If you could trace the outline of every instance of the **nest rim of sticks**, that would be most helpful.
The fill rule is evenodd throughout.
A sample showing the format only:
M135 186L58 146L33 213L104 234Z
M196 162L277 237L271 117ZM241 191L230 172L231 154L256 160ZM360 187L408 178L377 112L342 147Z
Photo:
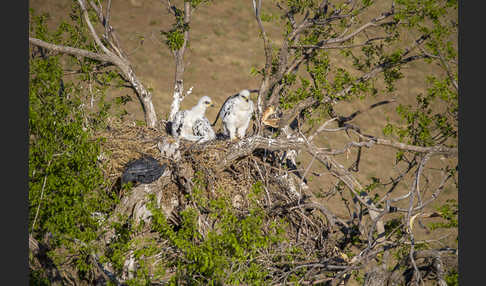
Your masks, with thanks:
M355 264L341 248L347 238L345 233L349 223L335 216L322 205L317 204L301 189L301 197L290 191L288 185L291 172L278 167L274 163L277 158L263 149L257 149L249 155L234 161L222 171L218 171L218 163L234 142L219 139L201 144L180 140L181 157L177 161L163 156L157 147L158 143L172 143L177 142L165 130L163 121L157 131L131 121L111 120L108 127L95 135L105 138L102 142L102 152L106 153L105 171L110 179L115 180L122 175L124 166L131 160L148 155L168 164L167 168L171 173L170 184L165 186L167 191L173 193L188 193L177 182L181 180L188 182L189 189L195 186L194 180L198 175L202 181L203 193L209 199L224 197L230 201L233 208L242 217L246 216L249 204L248 195L253 185L260 181L265 192L259 202L267 214L268 221L284 218L289 222L289 230L286 234L288 245L297 245L303 248L308 255L297 260L302 263L311 261L325 272L333 272L340 271ZM200 214L201 219L207 221L201 225L201 234L207 233L211 224L209 216ZM275 275L287 275L289 266L284 263L275 269ZM179 207L173 211L177 215L184 207ZM331 271L325 267L332 265L338 267ZM190 203L186 200L181 206L186 206Z

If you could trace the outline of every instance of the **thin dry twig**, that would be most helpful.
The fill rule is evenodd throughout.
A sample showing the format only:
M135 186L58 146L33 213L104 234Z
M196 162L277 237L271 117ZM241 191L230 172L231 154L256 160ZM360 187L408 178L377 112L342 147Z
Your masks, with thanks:
M50 160L47 165L46 170L46 175L45 175L41 191L41 195L40 197L38 206L36 212L31 230L32 232L33 230L34 232L37 219L42 201L45 187L48 174L48 169L52 161L53 160Z

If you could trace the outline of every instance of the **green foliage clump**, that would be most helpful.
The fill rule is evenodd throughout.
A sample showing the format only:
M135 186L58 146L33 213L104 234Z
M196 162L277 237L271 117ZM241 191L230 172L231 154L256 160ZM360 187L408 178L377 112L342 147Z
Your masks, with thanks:
M115 198L107 189L107 184L99 162L101 138L93 139L92 131L101 126L106 117L109 106L100 98L99 105L89 111L86 107L85 96L80 83L65 81L60 55L48 55L46 51L32 46L29 62L29 197L29 230L39 241L47 234L51 237L50 242L52 248L62 247L74 258L72 262L81 274L86 273L90 267L86 261L92 250L90 244L96 240L100 222L96 215L106 216L117 202ZM74 39L86 39L76 34L82 32L63 22L55 32L49 34L46 27L47 15L36 16L31 10L31 33L38 38L61 44ZM95 62L81 61L86 68L80 74L85 75L94 69ZM58 263L63 263L62 259L54 257L55 251L49 252L52 260ZM69 37L62 36L67 32Z
M404 217L399 217L401 218L395 218L390 220L385 223L385 234L388 235L392 233L393 232L395 233L397 237L401 237L404 233L404 226L402 222L403 218Z
M49 280L43 275L42 270L33 270L29 272L29 285L34 286L49 286L50 284Z
M287 4L290 8L291 7L300 13L302 13L307 8L313 8L317 6L318 5L317 1L311 0L287 0Z
M458 286L459 284L458 277L459 275L456 269L451 269L453 270L449 271L445 277L445 280L448 286Z
M184 34L187 31L189 31L190 27L189 23L185 22L184 17L185 19L185 13L184 9L181 9L175 6L171 6L170 8L175 18L175 22L172 27L169 31L161 31L161 34L166 37L166 43L170 50L175 51L181 49L184 44L185 39ZM192 9L196 8L202 4L209 3L211 0L186 0L183 2L190 2Z
M426 95L420 94L416 96L417 102L416 106L406 105L399 105L396 109L406 126L400 126L388 124L383 131L385 135L395 134L402 141L412 144L423 146L431 146L450 142L449 138L453 139L457 138L458 91L454 86L457 81L457 69L453 69L447 62L453 62L457 60L457 47L454 47L452 38L457 32L457 23L449 19L451 14L457 12L457 1L431 1L401 0L396 3L398 8L394 18L399 21L407 24L410 30L419 31L427 40L424 45L427 54L434 56L425 58L428 63L435 61L447 72L447 76L442 78L432 75L427 78L428 89Z
M183 46L184 40L184 32L189 29L188 25L181 25L181 27L177 26L174 27L174 28L167 32L160 32L167 37L166 43L171 50L174 51L178 50Z
M417 95L417 106L405 105L400 104L397 108L398 113L404 121L406 125L401 127L395 125L389 124L383 129L384 135L396 134L401 141L407 141L407 143L423 146L431 146L444 143L450 138L457 138L457 125L458 101L457 92L453 91L448 79L439 80L432 76L428 78L429 86L426 95ZM438 110L436 106L445 106L442 110Z
M183 254L169 265L177 268L176 275L172 277L171 284L176 285L184 281L191 285L208 285L239 284L262 285L268 275L266 269L256 260L260 250L271 249L272 245L282 241L282 228L277 223L271 224L268 228L264 228L264 211L254 200L247 215L243 217L235 213L228 199L221 198L206 201L211 218L215 220L215 226L204 236L199 232L197 223L198 209L190 206L180 213L182 222L179 230L173 229L168 223L162 211L156 207L154 202L149 206L153 216L152 229L160 233L168 242ZM256 184L252 191L252 196L257 197L261 191L261 184ZM195 188L196 193L202 190Z
M72 84L67 83L61 91L62 70L57 57L50 57L45 59L37 58L30 61L31 77L29 85L29 131L30 135L29 162L29 200L31 204L30 213L30 222L33 223L38 205L43 203L44 207L39 207L38 221L35 227L34 231L41 233L47 232L72 233L76 237L85 231L91 225L96 228L96 222L90 218L90 213L96 211L105 211L108 206L98 205L99 200L103 193L98 191L102 189L104 181L103 175L97 164L97 157L100 153L99 140L92 141L88 130L84 123L85 119L82 109L79 93Z
M431 223L430 226L431 229L444 228L457 228L458 226L458 206L457 201L453 200L447 200L446 203L437 208L437 210L442 218L446 220L446 222L443 222Z

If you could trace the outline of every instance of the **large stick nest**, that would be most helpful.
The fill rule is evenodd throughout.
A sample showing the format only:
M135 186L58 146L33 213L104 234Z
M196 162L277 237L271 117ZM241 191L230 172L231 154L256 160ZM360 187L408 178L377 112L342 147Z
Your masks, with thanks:
M208 199L225 198L229 200L236 213L243 217L248 214L250 203L249 194L251 189L257 182L263 185L264 192L258 202L266 213L266 225L283 218L287 223L286 242L278 247L284 250L295 245L304 250L304 255L294 257L292 261L277 261L273 258L263 258L275 277L271 283L282 283L295 267L308 263L317 265L305 275L304 280L312 284L315 276L317 280L330 281L327 276L350 267L354 263L344 252L351 234L346 222L329 212L324 205L315 202L311 193L305 190L303 182L295 170L288 170L282 163L282 151L270 151L263 149L256 149L250 154L233 161L231 165L221 170L219 165L234 142L220 139L201 144L182 140L178 144L179 156L166 156L159 147L178 143L165 130L162 122L156 130L125 121L110 119L107 128L95 135L102 138L103 169L114 188L119 188L120 203L117 207L111 219L116 220L120 214L133 218L136 223L143 220L150 224L150 214L146 206L148 194L154 194L159 205L165 213L170 223L176 226L180 223L179 213L189 206L197 205L190 196L195 187L202 188L202 194ZM128 192L122 191L118 182L128 162L146 155L152 156L167 167L161 177L153 183L136 185ZM211 229L215 222L205 210L199 208L198 230L204 237ZM105 243L109 244L114 233L109 230L105 236ZM339 280L348 279L350 275L343 272ZM151 235L147 227L145 231L136 235ZM129 272L127 267L124 277ZM336 268L330 270L329 265Z

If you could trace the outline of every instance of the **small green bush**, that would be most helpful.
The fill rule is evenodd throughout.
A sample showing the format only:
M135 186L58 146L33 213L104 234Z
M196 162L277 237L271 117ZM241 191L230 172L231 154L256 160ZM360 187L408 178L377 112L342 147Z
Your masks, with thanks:
M261 249L271 250L274 245L283 240L283 231L280 224L272 224L268 228L264 228L264 211L254 202L245 217L238 216L233 209L228 199L222 197L208 201L210 216L216 222L213 228L203 237L198 230L197 220L198 210L192 207L188 207L181 214L182 222L179 230L175 230L168 223L162 211L156 207L154 200L150 205L150 209L153 215L152 229L160 233L162 237L168 240L182 255L169 265L177 268L176 275L171 278L171 285L178 285L184 281L189 285L224 285L228 284L235 285L243 284L252 285L263 285L268 274L264 266L258 263L257 258ZM261 184L255 184L251 195L257 197L261 191ZM197 195L202 189L195 188L193 192Z
M78 83L65 81L60 55L50 55L45 51L38 52L38 48L32 47L29 62L29 196L29 231L40 241L48 234L51 248L61 247L73 256L72 262L80 273L86 273L90 268L85 259L93 250L90 243L97 239L99 226L95 213L107 215L113 208L116 202L115 196L107 190L108 183L105 178L97 158L100 154L100 143L102 138L93 139L92 132L103 123L106 117L108 105L101 99L97 108L88 110L83 100L86 96ZM49 34L45 27L46 15L36 16L32 11L31 30L36 37L62 43L62 34L73 30L72 26L62 23L57 31ZM88 74L93 67L93 62L82 61L87 69L81 76ZM48 253L56 263L63 263L62 259L54 257L55 250Z

